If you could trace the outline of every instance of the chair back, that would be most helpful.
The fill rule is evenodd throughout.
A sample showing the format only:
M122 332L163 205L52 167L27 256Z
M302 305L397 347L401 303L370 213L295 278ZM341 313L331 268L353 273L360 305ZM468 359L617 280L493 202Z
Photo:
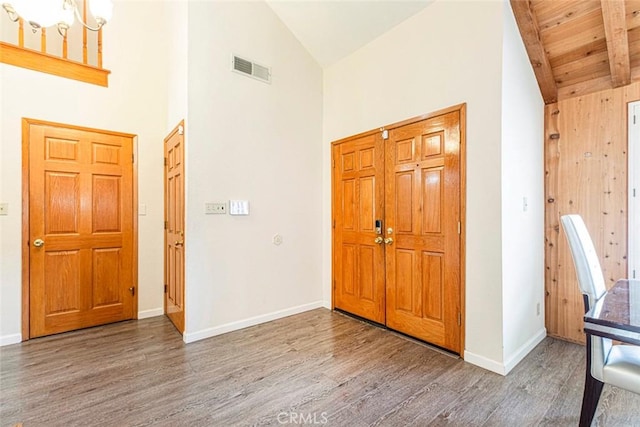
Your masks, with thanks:
M560 218L567 237L571 252L581 292L588 297L588 307L585 307L585 313L606 292L606 288L604 279L599 260L589 233L581 216L575 215L565 215Z
M606 286L598 257L591 238L581 216L575 214L562 216L561 220L570 248L581 292L587 297L585 303L585 313L594 305L596 301L606 293ZM611 340L596 336L591 336L591 373L593 377L601 381L603 380L603 368L612 345Z

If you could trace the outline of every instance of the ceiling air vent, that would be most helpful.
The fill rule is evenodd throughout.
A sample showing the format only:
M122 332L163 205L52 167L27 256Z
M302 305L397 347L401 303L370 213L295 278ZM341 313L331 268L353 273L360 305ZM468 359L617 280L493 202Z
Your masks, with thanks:
M271 69L246 59L233 55L233 71L256 79L267 83L271 83Z

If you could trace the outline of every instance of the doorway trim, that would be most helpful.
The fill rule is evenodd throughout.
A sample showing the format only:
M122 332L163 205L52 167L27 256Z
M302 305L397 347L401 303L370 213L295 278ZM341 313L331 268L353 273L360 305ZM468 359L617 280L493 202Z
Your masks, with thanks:
M640 221L638 217L640 214L640 107L640 101L636 101L628 103L628 137L627 141L628 145L628 187L627 191L628 195L628 210L627 214L628 222L628 240L627 244L628 252L628 278L640 278Z
M132 265L132 285L138 290L138 207L138 147L136 135L99 129L26 118L22 118L22 237L21 241L22 281L22 324L21 333L23 342L30 339L30 260L29 241L30 231L29 226L30 220L29 213L30 151L30 125L39 125L99 133L129 138L132 140L132 150L133 154L132 171L133 200L132 204L133 212L132 224L133 230ZM133 300L133 318L138 319L138 300L137 296Z
M466 330L466 214L466 166L467 162L466 151L466 102L456 105L388 125L336 140L331 142L331 148L344 142L374 134L386 130L390 130L456 111L459 111L460 127L460 149L459 153L460 161L460 269L460 357L464 359ZM336 209L333 192L331 198L331 228L332 232L331 245L331 310L335 310L335 274L333 258L335 251L334 236L334 221ZM334 185L334 175L332 171L331 178L331 187L333 191Z

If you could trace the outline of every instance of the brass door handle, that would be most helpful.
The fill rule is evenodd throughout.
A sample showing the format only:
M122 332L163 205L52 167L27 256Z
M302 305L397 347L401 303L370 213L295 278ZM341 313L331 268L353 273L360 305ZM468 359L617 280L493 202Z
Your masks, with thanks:
M379 236L375 238L374 243L378 244L382 244L384 240L381 236Z
M184 244L184 240L180 241L179 241L175 243L175 246L178 247L182 247Z
M44 244L45 243L44 240L40 239L37 239L33 241L33 245L36 247L42 247Z
M393 243L393 238L389 237L384 239L384 243L388 245Z

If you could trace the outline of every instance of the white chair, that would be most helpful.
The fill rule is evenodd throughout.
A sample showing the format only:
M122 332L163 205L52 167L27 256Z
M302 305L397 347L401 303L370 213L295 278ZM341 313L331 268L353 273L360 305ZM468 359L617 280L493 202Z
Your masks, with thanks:
M640 394L640 347L631 345L613 345L610 339L592 335L587 333L587 367L580 422L580 426L590 426L593 418L604 383ZM592 241L582 218L578 215L565 215L560 218L567 237L577 275L579 287L583 295L585 307L585 314L606 292L605 283L599 260Z

